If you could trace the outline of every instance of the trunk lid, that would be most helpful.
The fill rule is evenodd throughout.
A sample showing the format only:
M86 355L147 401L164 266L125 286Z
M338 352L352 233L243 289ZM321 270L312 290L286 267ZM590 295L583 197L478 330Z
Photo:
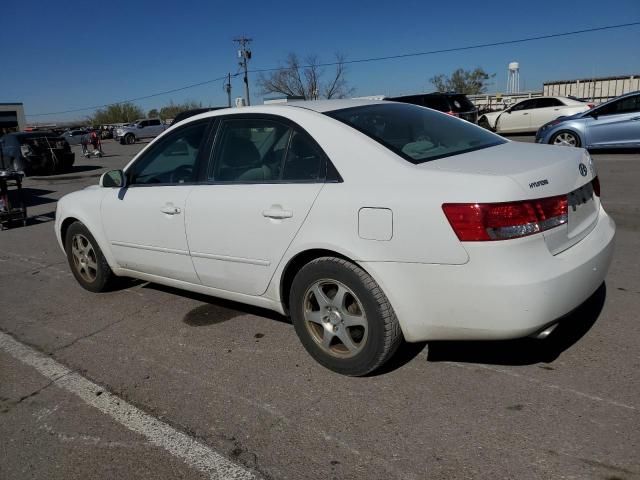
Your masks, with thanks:
M595 167L589 154L583 149L511 142L464 154L449 157L421 164L420 168L472 174L509 177L519 186L522 193L521 198L505 198L504 201L510 201L542 198L566 194L568 198L568 218L566 223L543 233L546 242L550 252L555 255L573 246L586 236L595 227L600 207L600 199L594 192L592 182L596 175ZM472 201L483 202L482 197Z

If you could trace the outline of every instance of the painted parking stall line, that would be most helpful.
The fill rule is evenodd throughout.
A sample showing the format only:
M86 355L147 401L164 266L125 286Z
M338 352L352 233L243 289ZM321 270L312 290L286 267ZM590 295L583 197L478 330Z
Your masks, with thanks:
M254 474L217 453L210 448L167 424L149 415L117 396L103 390L103 388L47 356L0 331L0 349L25 364L34 368L55 385L66 390L115 420L128 429L142 435L152 444L162 448L212 479L221 480L242 480L257 479Z

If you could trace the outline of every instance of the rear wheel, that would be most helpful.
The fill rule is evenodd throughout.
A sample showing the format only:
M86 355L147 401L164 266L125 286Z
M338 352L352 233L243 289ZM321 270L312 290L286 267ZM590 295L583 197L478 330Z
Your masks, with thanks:
M565 131L561 131L553 135L549 143L554 145L565 146L580 147L581 145L580 139L577 134L571 131Z
M80 285L87 290L94 292L101 292L109 290L114 283L116 278L108 264L96 241L84 224L80 222L74 222L67 230L65 241L65 249L67 254L68 262L74 276Z
M395 314L388 300L376 282L361 268L343 259L332 257L321 257L307 264L296 275L291 290L291 314L295 329L304 347L313 358L324 366L338 373L353 376L366 375L382 365L394 354L402 339L402 334Z

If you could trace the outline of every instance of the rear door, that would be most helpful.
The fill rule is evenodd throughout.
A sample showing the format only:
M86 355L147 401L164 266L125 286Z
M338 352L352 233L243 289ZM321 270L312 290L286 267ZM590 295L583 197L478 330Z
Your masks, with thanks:
M187 236L195 269L202 283L211 287L251 295L260 295L265 292L279 262L306 218L325 181L327 165L326 156L312 138L299 127L282 118L273 116L234 115L222 119L218 130L207 175L208 184L195 185L188 199L186 211Z
M559 99L550 97L546 98L541 98L535 99L535 108L530 112L531 124L532 129L536 130L543 125L563 115L563 110L564 104Z
M593 110L590 116L586 118L587 124L587 145L592 146L604 147L623 146L634 147L640 145L640 95L623 98Z

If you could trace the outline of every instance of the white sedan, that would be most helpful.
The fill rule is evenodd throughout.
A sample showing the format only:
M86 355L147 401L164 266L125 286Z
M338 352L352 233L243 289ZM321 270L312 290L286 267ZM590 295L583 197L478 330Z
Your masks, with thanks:
M500 133L514 133L535 132L543 125L560 117L570 116L594 108L593 104L587 103L568 97L539 97L521 101L502 111L492 112L484 114L478 119L478 124L484 128Z
M104 173L99 185L66 195L58 202L55 231L75 278L83 287L96 293L112 287L117 276L131 277L268 308L290 316L303 346L322 365L346 375L365 375L388 360L402 341L497 339L545 335L567 314L591 296L601 285L611 261L615 226L601 206L595 168L586 150L510 142L472 124L426 108L391 102L336 100L250 107L209 112L181 121L149 144L124 169Z

